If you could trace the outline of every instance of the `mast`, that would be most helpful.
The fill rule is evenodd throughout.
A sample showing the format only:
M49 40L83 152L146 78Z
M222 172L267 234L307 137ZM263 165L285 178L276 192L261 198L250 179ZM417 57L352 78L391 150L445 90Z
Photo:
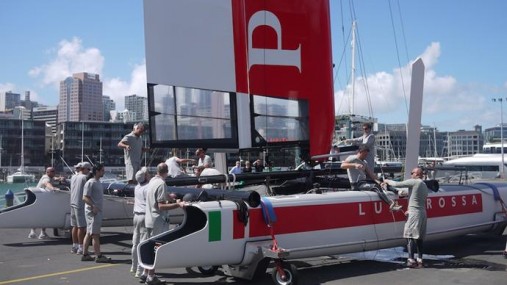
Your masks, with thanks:
M351 65L352 63L351 69L352 89L351 95L350 106L350 115L353 115L355 111L354 109L355 85L355 48L356 42L355 35L356 21L353 21L352 26L352 30L351 51Z
M23 111L24 107L20 107L21 123L21 160L20 171L23 175L24 173L24 122Z
M103 151L102 146L102 137L100 137L100 141L99 156L99 163L102 164L102 155Z

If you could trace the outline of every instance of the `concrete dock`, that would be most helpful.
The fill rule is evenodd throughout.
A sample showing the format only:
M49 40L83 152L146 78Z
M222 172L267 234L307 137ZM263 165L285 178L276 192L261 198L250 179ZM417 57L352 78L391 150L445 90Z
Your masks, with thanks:
M401 247L382 251L358 253L339 256L331 256L291 261L298 267L299 284L341 284L370 284L385 285L402 284L407 285L434 284L507 284L507 260L502 255L505 245L505 237L488 234L466 235L457 239L425 244L425 269L407 269L403 265L407 255ZM0 285L7 284L73 284L77 285L102 284L140 284L130 273L131 227L116 227L104 228L101 240L103 253L112 258L112 263L106 264L80 261L80 256L70 253L70 238L54 237L45 240L27 239L29 229L0 229ZM171 284L187 285L192 284L274 284L271 280L271 267L261 279L251 282L234 278L224 275L220 269L215 276L204 276L197 272L196 268L181 268L177 269L161 269L157 272L160 278Z

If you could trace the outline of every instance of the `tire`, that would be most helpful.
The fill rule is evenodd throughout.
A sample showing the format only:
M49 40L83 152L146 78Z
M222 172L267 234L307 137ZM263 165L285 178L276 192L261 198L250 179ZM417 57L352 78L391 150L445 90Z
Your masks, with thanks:
M210 276L215 274L219 267L220 266L199 266L198 268L199 272L200 272L204 275Z
M282 280L282 279L278 271L276 265L273 269L271 276L272 274L272 279L275 284L282 285L293 285L297 284L297 280L298 278L297 273L297 269L295 265L287 263L282 263L281 266L285 274L286 280Z

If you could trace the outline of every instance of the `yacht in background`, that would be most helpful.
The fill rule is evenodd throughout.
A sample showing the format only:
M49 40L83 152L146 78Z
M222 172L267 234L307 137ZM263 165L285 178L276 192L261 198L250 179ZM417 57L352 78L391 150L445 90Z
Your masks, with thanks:
M33 174L24 173L24 171L18 171L14 173L7 176L7 183L31 183L35 182L35 175Z
M14 173L7 176L7 183L31 183L35 181L35 177L33 174L29 174L25 173L24 164L24 122L23 113L24 107L20 109L21 119L21 165L17 172Z

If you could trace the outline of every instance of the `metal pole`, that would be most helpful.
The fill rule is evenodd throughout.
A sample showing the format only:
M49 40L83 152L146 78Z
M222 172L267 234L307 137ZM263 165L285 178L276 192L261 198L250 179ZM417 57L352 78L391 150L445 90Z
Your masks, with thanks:
M501 178L504 179L505 177L505 172L504 153L504 148L503 129L503 98L499 98L500 103L501 107L501 127L500 125L501 131L501 151L502 161Z
M500 102L501 108L501 121L500 125L501 145L501 153L502 163L502 167L500 170L499 168L501 179L505 179L505 171L504 152L504 148L503 129L503 98L492 98L493 102Z

